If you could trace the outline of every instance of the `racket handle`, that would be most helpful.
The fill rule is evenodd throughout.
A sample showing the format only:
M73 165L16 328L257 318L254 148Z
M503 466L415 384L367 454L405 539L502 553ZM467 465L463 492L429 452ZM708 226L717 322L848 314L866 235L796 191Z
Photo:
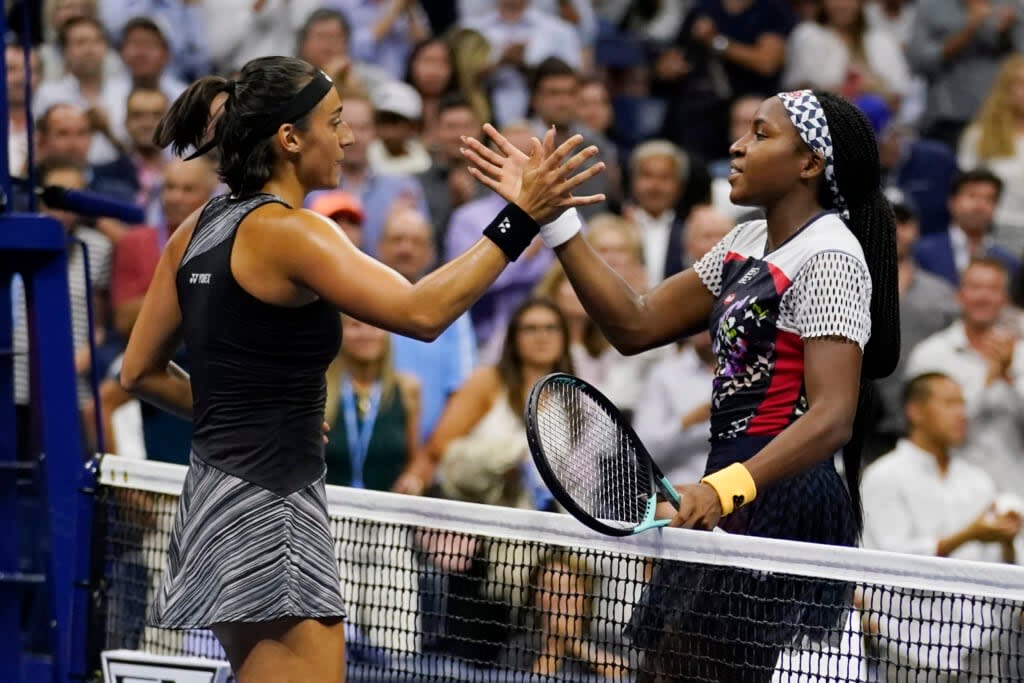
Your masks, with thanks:
M680 496L672 484L668 481L667 477L662 477L659 483L660 487L668 500L677 511L679 509L680 501Z
M632 532L635 535L649 530L666 526L672 521L669 519L651 519L634 528Z

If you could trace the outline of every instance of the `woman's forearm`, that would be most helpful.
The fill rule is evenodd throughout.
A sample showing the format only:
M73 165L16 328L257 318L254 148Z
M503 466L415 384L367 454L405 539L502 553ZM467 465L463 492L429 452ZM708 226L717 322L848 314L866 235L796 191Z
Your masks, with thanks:
M176 364L170 361L165 370L144 374L129 385L123 385L125 389L139 398L163 410L186 420L191 420L193 415L193 399L189 374Z

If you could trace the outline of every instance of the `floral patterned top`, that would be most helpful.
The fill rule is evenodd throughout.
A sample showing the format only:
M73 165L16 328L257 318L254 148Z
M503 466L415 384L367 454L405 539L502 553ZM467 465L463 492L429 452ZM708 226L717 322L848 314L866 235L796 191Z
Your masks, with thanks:
M860 243L837 214L829 211L816 216L776 249L766 254L767 223L763 219L738 225L693 267L716 300L709 322L717 364L712 396L711 441L745 436L776 436L807 410L804 376L803 339L828 336L847 338L864 348L871 334L870 306L872 285Z

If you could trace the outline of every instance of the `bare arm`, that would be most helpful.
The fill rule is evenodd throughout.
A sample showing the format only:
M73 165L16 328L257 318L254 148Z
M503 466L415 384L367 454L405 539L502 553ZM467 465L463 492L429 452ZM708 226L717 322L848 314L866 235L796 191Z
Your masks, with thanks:
M755 73L766 76L770 76L778 72L782 68L785 58L785 40L777 34L764 34L752 45L743 44L731 41L722 53L722 57Z
M809 407L807 412L785 429L756 455L744 463L759 491L779 481L801 473L834 454L849 440L857 407L862 353L860 347L852 341L833 337L822 337L804 340L804 379ZM679 510L674 516L672 526L710 529L717 525L722 512L718 494L708 483L676 487L682 498ZM664 507L658 512L669 512Z
M467 251L413 285L396 272L359 251L333 222L307 211L298 211L268 227L263 250L267 258L276 261L276 269L297 284L311 290L343 311L378 327L423 340L433 340L487 290L509 262L504 253L491 239L482 238ZM572 177L583 163L597 153L597 147L589 147L562 164L571 151L582 142L581 136L575 136L548 155L538 142L522 177L521 187L513 195L519 208L539 222L545 221L560 208L595 203L603 200L605 196L571 197L572 190L601 171L604 165L598 163Z
M164 410L187 420L191 420L193 407L191 386L188 374L170 360L182 341L181 323L182 319L176 291L174 274L198 217L198 210L171 238L162 255L126 348L121 374L121 385L127 391Z

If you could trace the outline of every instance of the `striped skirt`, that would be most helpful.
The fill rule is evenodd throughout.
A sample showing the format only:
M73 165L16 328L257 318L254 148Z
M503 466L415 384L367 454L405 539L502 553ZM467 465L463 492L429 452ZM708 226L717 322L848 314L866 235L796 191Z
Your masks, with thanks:
M328 523L324 477L285 498L206 464L193 453L174 523L164 573L147 621L153 626L174 629L204 628L218 623L267 621L290 617L321 618L344 618L345 610L340 591L339 573Z

